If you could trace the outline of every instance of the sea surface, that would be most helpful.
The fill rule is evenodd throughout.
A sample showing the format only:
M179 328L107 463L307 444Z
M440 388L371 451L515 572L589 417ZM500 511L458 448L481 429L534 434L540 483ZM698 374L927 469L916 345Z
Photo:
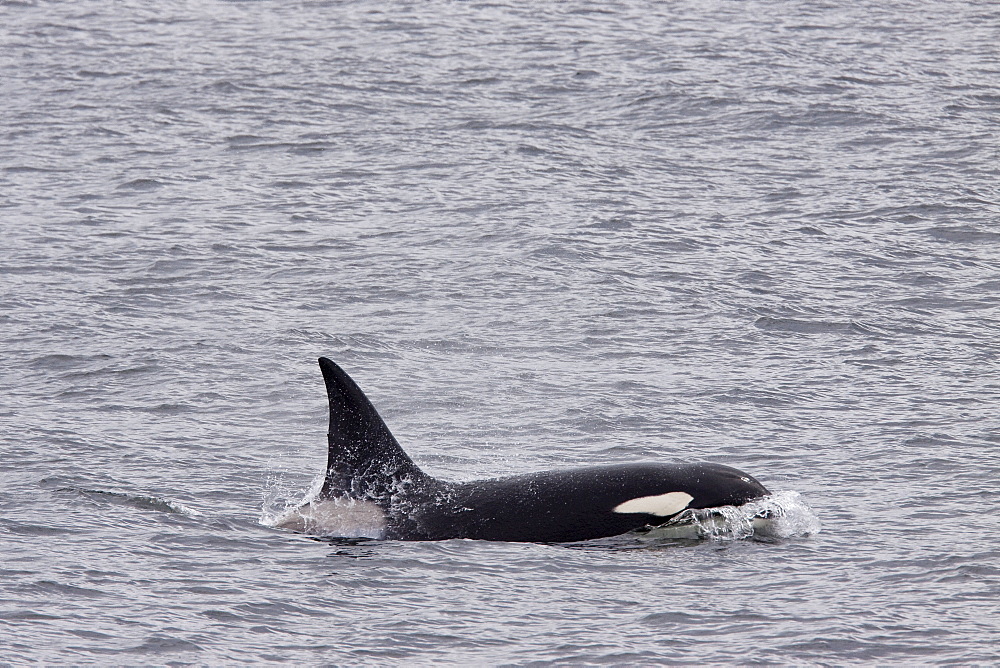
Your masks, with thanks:
M1000 656L1000 5L957 1L397 2L28 1L0 3L0 664L199 665L998 665ZM322 539L272 528L276 516L309 495L325 463L326 401L316 357L332 357L359 381L407 452L431 475L455 481L572 466L637 461L715 461L745 470L773 490L785 524L767 531L704 527L697 535L649 534L570 545Z

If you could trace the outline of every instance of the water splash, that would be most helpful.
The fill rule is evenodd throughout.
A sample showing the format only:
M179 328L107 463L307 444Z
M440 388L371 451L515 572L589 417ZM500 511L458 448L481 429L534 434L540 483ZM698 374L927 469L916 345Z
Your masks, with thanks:
M324 482L324 475L316 476L303 496L298 494L285 483L283 474L271 471L263 495L263 504L258 522L264 526L297 532L319 537L344 538L381 538L385 531L385 515L374 503L345 498L324 499L318 498Z
M286 471L269 468L262 493L262 500L261 513L258 519L259 524L270 527L274 526L293 509L316 500L324 481L324 476L315 476L311 482L309 489L304 492L290 484L285 479Z
M314 499L302 505L290 509L270 522L269 526L320 537L347 538L371 538L378 539L384 537L386 529L386 515L375 503L342 497L331 499Z
M796 491L781 491L737 507L733 506L706 509L686 510L667 523L651 530L644 537L647 541L669 538L704 539L719 541L728 541L752 538L776 539L817 534L821 527L819 519Z

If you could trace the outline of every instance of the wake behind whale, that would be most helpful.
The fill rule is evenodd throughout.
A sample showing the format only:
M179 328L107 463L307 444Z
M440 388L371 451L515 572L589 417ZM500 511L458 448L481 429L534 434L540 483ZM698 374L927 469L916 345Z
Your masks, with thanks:
M768 496L771 492L749 475L731 467L709 463L647 463L594 466L456 483L435 479L419 469L396 441L367 397L343 369L327 358L318 359L326 385L330 408L327 467L322 487L314 499L284 514L273 526L317 535L332 536L360 536L404 540L439 540L456 538L532 542L575 542L620 535L634 530L663 525L690 511L738 506Z

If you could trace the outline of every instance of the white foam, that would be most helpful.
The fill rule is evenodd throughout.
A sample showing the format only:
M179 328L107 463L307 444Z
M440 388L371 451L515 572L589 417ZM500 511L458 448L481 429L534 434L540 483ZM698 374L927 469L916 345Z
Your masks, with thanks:
M375 504L371 502L345 498L314 500L289 510L269 525L273 527L319 536L334 537L354 537L383 538L387 524L385 513Z
M380 538L384 536L387 522L384 512L374 503L346 498L318 499L325 477L321 475L313 479L309 489L303 496L295 495L296 501L289 499L295 493L285 485L282 472L271 472L265 491L263 507L259 522L265 526L325 537L361 538Z

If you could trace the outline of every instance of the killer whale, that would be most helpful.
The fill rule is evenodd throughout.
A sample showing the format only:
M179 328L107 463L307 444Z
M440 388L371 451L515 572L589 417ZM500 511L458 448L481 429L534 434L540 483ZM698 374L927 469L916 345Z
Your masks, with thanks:
M396 540L438 540L458 538L543 543L575 542L618 535L649 526L661 525L686 509L738 506L771 493L759 482L736 468L710 463L675 464L671 463L614 464L455 483L438 480L423 472L401 448L366 395L342 368L323 356L319 360L329 401L328 459L323 484L315 499L286 514L274 526L312 533L334 534L346 523L365 526L365 535Z

